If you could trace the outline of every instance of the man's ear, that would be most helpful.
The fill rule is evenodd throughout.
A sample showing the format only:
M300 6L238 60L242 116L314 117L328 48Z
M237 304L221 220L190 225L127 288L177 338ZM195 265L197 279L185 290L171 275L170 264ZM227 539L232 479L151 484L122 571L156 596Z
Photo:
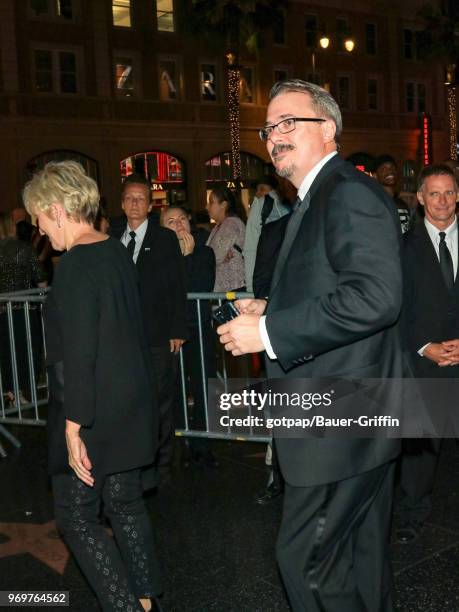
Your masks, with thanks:
M149 206L148 207L147 212L150 213L153 207L153 202L150 202Z
M323 138L324 136L324 142L327 143L334 141L335 137L336 130L336 126L334 122L330 120L326 120L325 122L321 124L322 128Z
M423 206L424 206L424 200L422 191L418 191L417 194L417 198L419 203Z

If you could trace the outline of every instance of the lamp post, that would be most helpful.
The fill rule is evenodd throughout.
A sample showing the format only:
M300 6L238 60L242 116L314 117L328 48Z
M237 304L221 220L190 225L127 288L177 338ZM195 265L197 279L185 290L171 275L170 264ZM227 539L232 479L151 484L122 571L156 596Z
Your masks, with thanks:
M317 65L316 56L316 49L314 49L311 56L312 74L312 79L315 84L316 81L316 69ZM319 42L319 47L323 49L327 49L331 43L330 37L324 34L320 37ZM349 54L353 51L355 47L355 41L349 37L344 42L344 48Z

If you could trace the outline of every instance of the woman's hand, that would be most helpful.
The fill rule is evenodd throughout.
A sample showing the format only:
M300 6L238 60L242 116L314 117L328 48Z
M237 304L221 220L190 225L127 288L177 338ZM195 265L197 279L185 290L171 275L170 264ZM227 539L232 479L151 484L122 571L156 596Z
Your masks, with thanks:
M178 237L182 255L186 256L192 254L194 250L195 246L195 241L192 234L183 230L178 233Z
M87 453L86 447L79 434L81 425L66 419L66 440L69 458L69 464L79 479L89 486L94 486L94 479L91 474L92 465Z

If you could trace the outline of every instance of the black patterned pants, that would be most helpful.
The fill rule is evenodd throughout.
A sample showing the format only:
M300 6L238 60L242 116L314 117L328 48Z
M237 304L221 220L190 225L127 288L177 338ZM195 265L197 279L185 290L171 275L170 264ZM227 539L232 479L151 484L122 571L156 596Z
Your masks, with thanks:
M58 528L75 557L83 573L93 589L104 611L127 611L143 610L138 599L152 597L161 593L159 565L156 557L151 520L144 504L140 479L140 469L97 478L93 487L87 486L73 474L61 474L53 476L53 486L56 520ZM102 499L104 503L104 511L110 521L115 541L100 522L99 514Z

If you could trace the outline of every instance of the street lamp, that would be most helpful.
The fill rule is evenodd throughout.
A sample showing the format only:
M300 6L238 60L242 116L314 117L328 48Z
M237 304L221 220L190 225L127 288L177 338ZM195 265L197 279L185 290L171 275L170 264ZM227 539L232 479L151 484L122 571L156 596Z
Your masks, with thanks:
M323 35L319 40L319 46L324 49L326 49L329 47L330 41L329 37L325 35ZM313 82L315 82L316 68L316 61L315 48L312 52L311 60L312 68Z
M313 82L316 82L316 49L314 49L311 56L312 74L312 78ZM329 37L325 34L320 37L319 42L319 47L323 49L327 49L331 42ZM350 53L354 50L355 46L355 41L351 38L347 38L344 42L344 49Z
M346 51L351 52L354 50L355 44L354 40L352 39L347 39L344 44Z

